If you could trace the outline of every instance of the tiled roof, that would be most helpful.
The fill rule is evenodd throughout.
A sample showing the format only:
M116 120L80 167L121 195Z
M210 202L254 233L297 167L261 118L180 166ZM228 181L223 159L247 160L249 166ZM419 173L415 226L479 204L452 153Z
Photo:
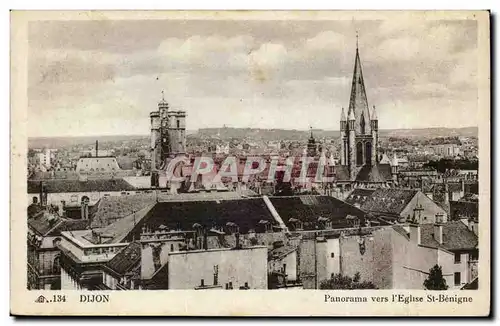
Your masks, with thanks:
M373 166L367 165L362 166L355 179L356 181L361 182L384 182L392 180L392 175L391 168L390 164L378 164ZM334 167L336 179L339 181L350 181L349 172L349 167L345 165L338 165Z
M43 209L40 205L36 204L30 204L27 209L27 214L29 219L30 218L34 217L43 211Z
M391 165L389 164L379 164L377 165L380 175L386 180L392 180L392 176Z
M350 180L348 166L347 166L338 165L334 167L335 174L338 181L346 181Z
M41 236L53 236L60 235L60 232L64 231L68 231L83 230L87 228L89 224L89 220L79 220L67 219L46 213L39 217L30 219L28 221L28 226Z
M117 191L135 190L136 189L120 177L116 179L99 179L83 181L75 180L54 179L42 181L44 186L45 186L48 193L86 192L94 192ZM28 193L39 193L40 191L41 181L28 180Z
M249 229L257 229L261 220L267 221L273 224L277 224L262 198L247 198L243 199L223 200L189 201L170 201L158 202L147 215L143 222L153 229L165 224L170 229L193 230L193 224L197 223L206 228L211 228L215 226L225 226L229 221L237 224L241 233L247 233Z
M150 211L154 207L155 203L151 202L140 210L125 217L115 220L113 223L102 229L102 234L108 235L112 237L107 243L118 243L123 241L143 219Z
M350 194L346 201L349 202L359 201L362 210L367 212L382 213L393 215L399 215L409 203L413 197L417 194L418 190L402 189L385 189L380 189L374 190L369 198L367 195L366 201L362 196L360 201L356 196L355 198L357 189Z
M319 217L328 218L332 222L332 226L345 227L347 222L345 217L349 214L360 218L364 218L365 212L341 200L328 196L284 196L282 197L269 197L276 210L287 226L290 219L294 218L303 222L308 222L312 228L317 224ZM308 229L305 224L303 228Z
M371 166L367 165L364 165L360 170L357 175L355 180L357 181L366 182L370 182L381 183L386 181L386 180L380 172L378 166L376 165Z
M122 276L128 272L133 270L141 261L141 244L138 242L131 242L128 246L124 248L115 255L111 260L106 263L106 267L113 271Z
M355 188L349 195L346 199L345 201L350 204L353 205L358 204L360 208L362 204L372 195L375 190L376 189L369 189Z
M156 198L155 194L133 194L135 195L119 196L114 196L104 197L99 200L96 205L93 206L90 213L93 228L105 227L110 224L114 223L115 221L138 211L156 201Z
M443 244L439 244L434 238L434 224L420 224L421 232L421 244L434 247L441 247L450 251L464 249L475 249L478 243L478 238L465 224L460 221L451 221L443 224Z
M458 200L460 201L450 201L450 215L452 219L463 217L478 217L479 213L479 207L478 202L466 201Z

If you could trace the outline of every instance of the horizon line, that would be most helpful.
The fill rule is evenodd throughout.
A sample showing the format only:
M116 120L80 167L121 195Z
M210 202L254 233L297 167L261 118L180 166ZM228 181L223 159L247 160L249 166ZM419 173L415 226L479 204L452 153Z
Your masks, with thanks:
M75 135L66 135L44 136L28 136L27 139L34 138L62 138L93 137L105 137L128 136L132 137L139 136L149 136L151 133L146 133L142 134L105 134ZM186 129L187 132L198 132L204 129L245 129L268 130L278 130L289 131L308 132L312 129L292 129L270 128L248 127L239 127L223 126L221 127L207 127L195 129ZM479 126L465 126L463 127L430 127L408 128L381 129L378 131L404 130L414 130L437 129L456 129L479 128ZM311 130L316 131L341 132L339 130L325 129L316 129L314 128Z

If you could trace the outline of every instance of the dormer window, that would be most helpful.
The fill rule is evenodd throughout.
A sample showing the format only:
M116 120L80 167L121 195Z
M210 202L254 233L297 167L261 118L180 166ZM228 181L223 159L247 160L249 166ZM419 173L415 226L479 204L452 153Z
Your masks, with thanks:
M366 123L364 118L364 114L362 114L361 117L360 121L361 133L364 134L365 134L365 129Z

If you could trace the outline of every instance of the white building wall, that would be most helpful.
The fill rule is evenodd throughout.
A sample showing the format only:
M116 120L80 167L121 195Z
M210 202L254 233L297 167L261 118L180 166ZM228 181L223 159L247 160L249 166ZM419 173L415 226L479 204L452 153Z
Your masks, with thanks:
M333 274L337 274L340 273L340 246L339 239L337 238L333 238L331 239L327 239L327 266L326 264L327 271L327 275L329 276Z
M218 283L223 289L226 283L232 282L234 290L247 283L251 289L267 289L267 247L260 246L237 250L225 249L178 252L170 253L168 260L168 279L169 289L194 289L200 285L203 278L205 285L213 285L214 266L218 266L219 270L218 275Z

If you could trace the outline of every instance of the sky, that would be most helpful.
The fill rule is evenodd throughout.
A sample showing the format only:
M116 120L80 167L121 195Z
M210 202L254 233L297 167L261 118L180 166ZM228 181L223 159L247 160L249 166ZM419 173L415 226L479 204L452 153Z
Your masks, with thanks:
M187 111L187 130L224 126L307 130L311 126L316 129L339 130L340 110L348 107L356 46L356 31L359 35L359 49L369 106L376 106L380 129L478 126L477 87L477 22L472 20L423 21L419 24L397 19L385 20L313 21L157 20L47 21L29 22L28 87L28 129L30 137L140 134L149 134L149 113L157 108L162 92L172 108Z

